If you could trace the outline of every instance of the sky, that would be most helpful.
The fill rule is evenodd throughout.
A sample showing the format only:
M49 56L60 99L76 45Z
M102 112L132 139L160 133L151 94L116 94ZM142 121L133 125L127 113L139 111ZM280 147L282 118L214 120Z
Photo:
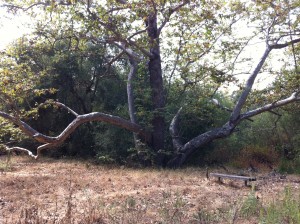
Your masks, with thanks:
M30 29L26 26L26 22L28 24L30 21L29 17L23 16L9 16L1 7L0 10L0 50L4 49L8 44L12 42L19 37L27 33L30 33Z

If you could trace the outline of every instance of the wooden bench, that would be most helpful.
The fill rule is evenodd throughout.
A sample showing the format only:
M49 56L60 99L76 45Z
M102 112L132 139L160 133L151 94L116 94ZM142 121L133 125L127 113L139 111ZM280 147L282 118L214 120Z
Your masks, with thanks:
M219 182L221 182L221 178L234 179L239 180L243 180L245 182L245 186L249 186L247 184L248 180L249 182L252 181L256 181L256 177L243 176L233 175L224 174L218 173L210 173L209 176L217 177Z

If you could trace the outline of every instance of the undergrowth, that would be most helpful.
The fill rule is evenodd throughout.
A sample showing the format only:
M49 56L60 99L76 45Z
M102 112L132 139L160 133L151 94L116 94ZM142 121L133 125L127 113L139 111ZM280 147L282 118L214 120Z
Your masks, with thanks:
M294 194L293 193L289 187L288 187L284 190L283 195L283 199L281 200L275 200L267 206L261 209L260 218L260 223L264 224L283 223L300 223L300 198L295 198Z
M5 172L11 171L12 169L12 156L10 151L6 153L7 155L6 154L6 158L3 162L3 160L0 160L0 171Z
M46 223L57 224L109 224L113 223L136 224L141 223L141 219L145 223L170 224L178 224L182 223L195 224L237 223L239 221L252 218L257 223L263 224L286 223L300 223L300 199L295 199L290 188L286 188L282 194L282 200L274 199L273 203L263 206L256 197L254 191L251 191L247 197L241 201L239 206L232 208L224 208L217 211L207 211L200 209L192 215L188 215L187 210L187 201L180 195L169 192L162 192L162 196L161 201L157 202L158 210L157 214L150 214L148 208L150 203L140 198L128 197L123 201L113 201L109 204L101 202L101 200L97 203L90 201L87 205L84 212L77 211L76 203L73 198L73 192L71 188L66 201L66 208L63 212L58 208L51 212L44 208L41 208L37 205L26 206L22 209L17 220L7 219L5 224L11 223L22 224L42 224Z
M103 198L95 198L92 191L88 191L89 188L80 188L77 186L79 182L72 182L77 179L73 175L70 167L65 182L67 187L64 196L64 203L57 202L55 208L49 206L41 203L25 203L16 210L11 218L6 217L2 223L7 224L11 223L22 224L42 224L46 223L57 224L117 224L122 223L126 224L145 223L168 224L182 224L180 223L192 224L243 223L243 220L253 220L253 223L267 224L276 223L300 223L300 198L293 196L296 194L288 186L284 191L279 193L269 204L263 204L261 200L256 195L255 186L253 186L246 198L241 198L233 205L222 207L215 210L207 209L201 200L191 206L189 199L184 193L164 189L154 198L145 198L140 194L134 194L127 196L116 198L111 197L108 201ZM76 196L78 189L85 195L80 197L85 199L80 202ZM162 178L167 179L169 174L167 171ZM9 164L12 162L3 160L2 164ZM209 198L211 195L205 195ZM90 167L85 168L90 169Z

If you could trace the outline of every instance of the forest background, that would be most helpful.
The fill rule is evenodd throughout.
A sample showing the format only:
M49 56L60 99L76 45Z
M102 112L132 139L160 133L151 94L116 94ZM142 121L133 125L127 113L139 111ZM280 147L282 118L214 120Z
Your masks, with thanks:
M0 134L3 150L24 151L32 157L44 149L43 153L54 157L71 156L94 159L98 163L111 163L132 166L167 166L228 164L240 167L257 167L263 164L271 168L278 165L282 171L300 172L300 144L299 87L299 1L231 1L227 4L223 1L153 1L22 1L2 1L1 8L12 14L24 13L34 18L30 24L32 32L23 36L1 51L0 70L1 129ZM259 78L268 79L268 84L261 84Z

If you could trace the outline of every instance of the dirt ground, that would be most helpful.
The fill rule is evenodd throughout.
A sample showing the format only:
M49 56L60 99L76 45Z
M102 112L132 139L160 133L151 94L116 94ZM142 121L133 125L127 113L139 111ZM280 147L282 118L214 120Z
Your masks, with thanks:
M126 223L126 220L132 220L137 219L136 223L167 223L170 219L174 223L174 217L178 215L179 223L185 223L201 211L208 211L212 214L225 210L233 212L239 209L243 200L247 197L253 188L244 186L244 182L225 180L223 184L218 182L213 178L207 179L205 169L191 168L178 170L132 169L121 167L108 167L94 165L86 161L82 162L66 160L58 160L43 158L37 161L22 157L13 157L9 170L1 169L0 174L0 223L14 223L31 215L38 215L45 220L51 218L58 220L72 213L73 223L85 223L84 221L76 222L76 217L84 217L91 214L91 210L103 213L101 221L93 223L112 223L104 220L114 220L114 223ZM254 173L257 178L255 185L255 195L264 204L278 199L279 195L288 186L295 192L299 192L300 177L293 175L282 175L267 171ZM251 220L237 220L237 223L256 223ZM210 170L226 173L223 169L212 169ZM2 156L0 162L3 166L6 157ZM131 219L123 216L131 214ZM229 173L238 173L233 170ZM228 223L229 218L223 222Z

